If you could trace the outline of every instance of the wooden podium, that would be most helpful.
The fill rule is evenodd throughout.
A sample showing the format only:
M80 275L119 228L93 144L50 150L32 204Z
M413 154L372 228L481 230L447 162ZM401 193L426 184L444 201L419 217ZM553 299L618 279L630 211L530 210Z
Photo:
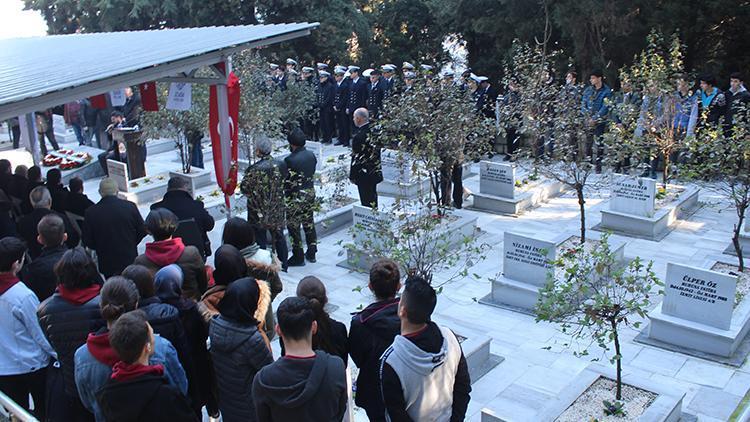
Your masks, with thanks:
M146 176L144 147L141 141L142 132L140 129L124 127L126 128L118 128L113 130L113 139L118 142L124 143L126 151L128 174L128 179L133 180Z

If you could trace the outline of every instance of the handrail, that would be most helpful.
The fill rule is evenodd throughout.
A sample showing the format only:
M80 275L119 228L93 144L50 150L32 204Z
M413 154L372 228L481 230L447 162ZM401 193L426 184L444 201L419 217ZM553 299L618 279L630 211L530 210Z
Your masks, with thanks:
M38 422L38 419L37 419L23 408L11 399L4 393L0 390L0 406L7 410L11 416L11 420L17 420L23 422Z

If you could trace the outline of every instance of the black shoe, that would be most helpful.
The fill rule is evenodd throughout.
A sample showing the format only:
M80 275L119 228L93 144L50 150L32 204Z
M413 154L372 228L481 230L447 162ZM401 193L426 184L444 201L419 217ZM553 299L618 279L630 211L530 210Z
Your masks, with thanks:
M337 140L332 144L335 146L348 146L348 142L340 141L341 140Z
M312 263L316 263L316 254L315 252L311 252L308 250L309 251L305 253L305 257L308 262Z
M289 267L295 267L304 266L305 264L305 259L304 255L293 255L288 261L287 263Z

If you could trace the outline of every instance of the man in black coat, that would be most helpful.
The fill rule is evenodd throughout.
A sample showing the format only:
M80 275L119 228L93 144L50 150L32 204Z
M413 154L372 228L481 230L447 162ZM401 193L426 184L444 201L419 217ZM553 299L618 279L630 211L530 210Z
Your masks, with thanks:
M201 252L204 257L211 254L211 248L207 233L213 229L215 224L214 218L206 211L203 202L193 199L189 191L188 183L185 178L177 177L171 177L168 182L167 192L165 194L162 201L152 204L150 209L166 208L173 212L181 221L193 219L200 229L203 242L199 245L193 245Z
M80 236L74 229L66 215L55 212L51 208L52 202L49 190L43 186L38 186L32 190L29 196L33 211L20 219L17 225L19 236L27 243L29 256L34 260L42 253L42 246L38 241L38 225L44 216L51 214L58 215L63 221L65 226L65 230L68 235L66 245L70 248L77 246L80 240Z
M83 181L77 177L73 177L69 183L69 189L70 191L67 197L66 204L66 210L76 215L83 217L87 209L95 204L83 193Z
M483 114L485 117L495 119L495 105L498 97L498 93L490 83L487 77L481 76L476 79L479 81L478 96L476 106L477 111Z
M96 251L98 260L99 271L107 277L120 274L125 267L131 264L138 255L137 246L145 236L146 232L143 219L135 204L117 197L118 187L114 180L105 177L100 183L99 188L101 199L98 203L86 210L85 217L84 245Z
M371 72L370 83L368 86L367 109L372 119L377 119L382 108L386 90L385 85L380 79L381 75L380 70L376 69Z
M26 190L23 194L21 208L23 214L27 214L32 212L33 208L29 196L32 190L37 187L45 185L42 178L41 168L37 166L33 166L27 170L27 179Z
M38 257L31 262L26 264L20 272L19 277L36 295L40 302L42 302L54 294L57 284L57 278L53 271L53 269L64 253L68 250L64 243L67 239L67 235L65 231L65 225L61 217L55 214L48 214L41 219L38 225L38 240L43 246L41 253Z
M352 128L352 134L356 129L353 123L353 112L359 108L366 108L367 104L368 90L368 82L360 76L360 68L356 66L350 66L349 69L351 82L349 89L349 98L347 103L346 112L348 116L348 122Z
M351 133L351 126L350 121L351 117L347 114L347 110L351 80L345 77L346 68L342 67L337 67L335 71L335 86L334 107L337 138L336 145L349 145Z
M369 207L377 207L378 203L377 186L383 179L381 167L380 152L380 148L371 144L368 139L369 133L369 114L366 108L360 108L354 111L353 121L356 128L352 140L352 154L350 172L350 181L357 186L359 194L361 205Z
M287 270L288 250L287 241L282 231L285 224L285 213L284 184L288 177L288 171L285 162L271 156L273 148L270 140L264 137L256 140L255 145L258 160L246 170L240 186L242 192L247 198L247 221L255 227L256 242L264 250L269 243L273 243L276 254L282 265L282 270ZM271 232L271 241L268 240L267 232Z
M319 71L319 84L317 88L317 103L319 110L319 122L323 143L331 143L334 129L334 102L336 89L330 80L330 73L326 71Z
M395 73L396 69L395 65L390 64L382 65L382 81L384 84L385 91L386 96L391 95L395 93L396 83Z
M305 264L305 258L311 262L316 262L317 238L314 221L315 199L315 192L313 179L315 172L317 160L314 154L305 148L304 134L296 127L288 136L291 154L284 159L288 172L288 177L286 181L287 217L287 229L291 238L292 248L292 256L288 262L288 266L301 266ZM303 254L300 224L304 231L307 251Z
M68 189L63 186L61 181L62 177L61 171L57 168L52 168L47 173L47 178L46 186L50 193L52 201L52 209L63 214L66 210L67 206L67 198L69 193Z
M750 108L750 93L745 87L743 81L743 76L738 72L730 74L730 87L725 93L727 105L726 109L725 124L727 129L733 127L735 114ZM725 133L728 136L732 135L728 129Z

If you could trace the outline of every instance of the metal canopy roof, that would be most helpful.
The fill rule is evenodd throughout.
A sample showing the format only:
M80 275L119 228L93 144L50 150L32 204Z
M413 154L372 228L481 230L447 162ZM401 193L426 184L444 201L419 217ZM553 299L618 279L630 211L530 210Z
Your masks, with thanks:
M253 47L268 45L308 35L319 23L292 23L282 24L191 28L61 35L0 40L0 120L43 109L78 99L103 93L119 88L174 75L219 62L236 52Z

